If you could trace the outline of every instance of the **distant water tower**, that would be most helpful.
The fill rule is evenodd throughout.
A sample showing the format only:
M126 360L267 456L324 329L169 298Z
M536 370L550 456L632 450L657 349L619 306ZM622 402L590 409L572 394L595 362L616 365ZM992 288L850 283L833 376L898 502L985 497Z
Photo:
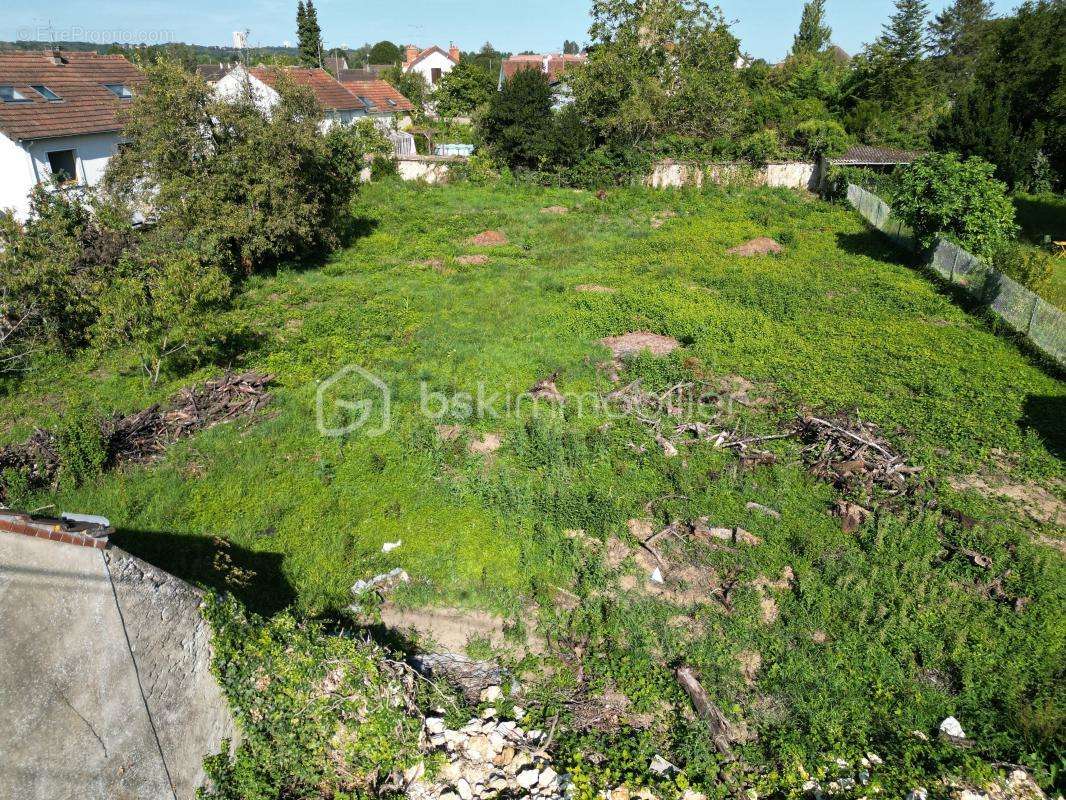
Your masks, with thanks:
M247 48L248 31L233 31L233 47L238 50L243 50Z

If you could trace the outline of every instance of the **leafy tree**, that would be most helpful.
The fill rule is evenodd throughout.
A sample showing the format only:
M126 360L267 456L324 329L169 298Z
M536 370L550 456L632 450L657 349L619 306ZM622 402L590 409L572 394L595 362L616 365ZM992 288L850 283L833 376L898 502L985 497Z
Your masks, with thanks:
M582 117L596 126L597 140L624 149L654 150L665 137L704 142L730 139L742 131L749 112L749 97L741 75L733 66L739 52L739 42L732 34L720 11L701 0L665 0L650 5L640 0L595 0L592 6L593 23L590 29L593 45L587 65L569 72L573 95Z
M469 116L478 108L487 103L497 89L497 81L487 69L471 61L461 60L459 64L443 76L437 86L434 97L437 114L444 117Z
M390 41L386 40L375 44L368 55L371 64L382 64L395 65L402 61L403 57L403 53L399 46Z
M1061 0L1042 0L1023 4L1014 15L990 24L985 35L985 44L975 66L972 86L957 100L949 117L937 131L935 141L938 147L956 150L965 155L978 155L996 163L998 176L1013 187L1022 188L1035 180L1034 166L1038 153L1043 152L1060 182L1066 173L1066 35L1066 3Z
M572 41L567 39L564 42L562 53L569 55L575 55L580 53L580 46L577 41Z
M825 9L825 0L809 0L804 6L799 30L795 37L792 50L793 54L808 53L819 53L830 45L832 32L831 28L824 23Z
M218 266L203 263L195 252L178 242L172 247L160 247L167 237L153 235L145 247L127 253L115 274L111 276L99 300L100 312L94 330L97 341L104 346L129 346L136 352L143 369L153 384L157 383L164 367L178 357L195 364L224 338L225 328L221 312L225 310L230 296L230 280Z
M349 201L358 189L349 140L359 134L338 126L325 135L320 132L322 113L309 90L291 83L282 71L276 86L281 99L268 114L258 108L249 93L232 101L219 100L204 83L165 63L147 70L145 87L134 100L124 132L130 143L112 160L104 179L108 189L134 206L155 208L158 227L198 251L205 264L214 264L227 273L249 273L284 259L302 258L336 245L350 217Z
M538 169L548 160L551 151L552 127L552 91L547 77L540 70L521 70L504 83L502 90L492 95L489 105L478 123L478 133L496 158L513 168Z
M939 70L954 94L958 94L961 88L967 86L970 82L987 33L992 13L992 4L987 0L956 0L936 16L930 26L930 44L933 55L939 60Z
M312 0L299 1L297 13L297 27L298 47L301 64L311 67L320 66L322 49L321 29L318 22L317 13Z
M849 146L849 138L843 126L838 122L831 120L808 120L797 125L793 132L792 139L802 150L805 156L812 159L820 157L831 157L842 154Z
M932 246L937 236L945 236L954 240L978 257L990 261L999 250L1016 235L1015 212L1005 184L993 179L995 166L975 156L962 161L956 154L929 154L901 170L897 177L897 189L893 207L902 220L912 228L922 244L927 247Z

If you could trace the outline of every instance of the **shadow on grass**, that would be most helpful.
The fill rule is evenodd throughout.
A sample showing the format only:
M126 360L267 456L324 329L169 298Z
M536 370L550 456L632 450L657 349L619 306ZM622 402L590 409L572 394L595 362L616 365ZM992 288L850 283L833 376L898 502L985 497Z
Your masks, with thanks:
M294 602L296 595L282 568L284 557L281 553L252 551L215 536L183 533L121 529L111 536L112 544L198 587L223 593L230 592L251 610L265 616L271 616Z
M1032 430L1040 436L1048 450L1059 459L1066 459L1066 395L1028 395L1024 403L1024 415L1020 423L1022 428Z

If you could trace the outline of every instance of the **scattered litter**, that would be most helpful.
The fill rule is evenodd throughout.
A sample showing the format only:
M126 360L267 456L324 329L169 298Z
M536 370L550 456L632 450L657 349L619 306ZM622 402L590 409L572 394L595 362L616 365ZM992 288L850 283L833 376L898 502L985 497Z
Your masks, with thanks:
M949 716L941 722L939 729L942 734L953 739L965 739L966 736L960 722L953 716Z
M654 583L661 585L665 583L662 573L660 568L656 567L652 572L649 579Z
M757 512L776 520L780 520L781 516L780 512L761 504L754 502L749 502L745 505L748 510Z
M406 571L401 568L395 568L389 572L377 575L369 579L356 581L351 588L352 595L358 597L362 596L372 591L387 591L401 584L410 583L410 577Z
M470 245L485 247L501 246L509 243L508 238L504 232L496 230L487 230L469 240Z
M784 251L779 243L772 239L767 237L759 237L750 241L727 250L727 254L748 257L757 255L778 254Z
M678 771L677 767L657 753L651 761L648 768L653 772L659 775L663 775L669 772L674 772Z
M389 553L401 547L403 543L402 539L395 542L385 542L382 546L381 553Z

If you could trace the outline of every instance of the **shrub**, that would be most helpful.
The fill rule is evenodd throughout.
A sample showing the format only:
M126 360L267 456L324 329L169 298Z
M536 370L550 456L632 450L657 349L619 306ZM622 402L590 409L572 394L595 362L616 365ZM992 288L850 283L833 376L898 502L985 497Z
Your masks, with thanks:
M443 76L436 88L433 98L437 114L444 117L469 116L490 100L497 88L497 81L487 69L471 60L461 60L459 64Z
M869 168L840 166L831 166L826 176L824 192L825 198L838 203L846 200L848 184L854 184L877 195L887 203L891 205L898 189L898 172L894 170L890 172L879 172Z
M978 257L990 261L996 252L1014 237L1016 232L1014 208L1007 193L1007 186L993 178L995 166L975 156L962 161L956 154L930 154L902 169L899 174L899 190L893 202L894 210L904 222L912 228L923 246L931 247L939 234L952 239Z
M781 145L779 136L776 130L768 128L754 133L745 138L740 144L740 151L742 156L756 166L760 166L780 157L781 153Z
M493 155L513 169L537 170L546 163L551 156L553 133L552 95L547 76L537 70L526 69L520 71L504 83L502 90L493 95L485 112L479 120L478 133Z
M390 776L412 765L418 757L419 720L405 713L405 692L383 650L354 636L330 633L318 622L299 622L287 611L267 620L246 613L235 599L209 597L203 612L213 630L213 668L242 732L242 742L231 757L226 746L219 755L205 759L205 770L213 785L201 795L206 800L236 800L245 798L374 797Z
M1035 291L1039 291L1046 287L1052 276L1054 269L1053 258L1047 251L1034 247L1022 245L1011 241L995 252L992 263L995 269Z
M107 459L107 445L101 429L101 418L89 405L76 405L64 415L55 435L55 442L59 460L59 480L63 485L78 486L86 480L100 473Z
M793 131L792 137L793 141L803 152L806 158L815 159L822 157L831 157L842 154L847 148L849 144L849 137L843 126L837 122L829 120L808 120L797 125Z

